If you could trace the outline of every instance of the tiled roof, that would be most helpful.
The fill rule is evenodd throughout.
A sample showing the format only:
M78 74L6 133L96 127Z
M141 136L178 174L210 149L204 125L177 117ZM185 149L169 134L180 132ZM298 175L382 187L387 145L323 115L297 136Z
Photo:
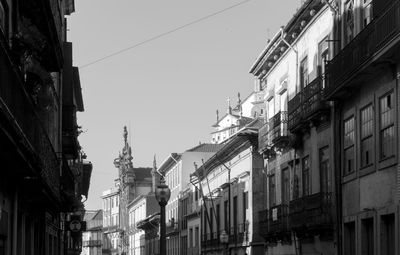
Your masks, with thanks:
M186 151L189 152L215 152L219 150L222 146L219 144L203 143L204 144L200 144Z

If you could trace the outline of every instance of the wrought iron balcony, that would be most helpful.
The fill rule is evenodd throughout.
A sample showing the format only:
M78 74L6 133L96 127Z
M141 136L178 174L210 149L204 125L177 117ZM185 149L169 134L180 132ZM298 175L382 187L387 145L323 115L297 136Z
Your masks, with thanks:
M17 142L20 150L25 153L24 157L28 159L42 179L47 185L56 199L60 200L60 168L59 170L60 163L55 152L52 142L49 137L50 133L46 129L44 124L39 117L37 110L25 88L23 78L20 74L18 67L14 65L9 54L9 50L6 45L8 45L0 35L0 85L0 115L8 123L4 126Z
M270 124L266 123L259 129L258 138L259 151L262 153L266 151L270 148L268 137L269 129L269 125Z
M301 128L301 124L303 119L302 100L303 96L303 92L301 91L295 95L295 97L288 101L288 127L290 131L294 133Z
M303 91L303 95L302 106L304 119L312 122L319 119L322 116L324 116L329 113L329 107L328 103L324 100L323 96L324 92L323 85L323 80L321 76L319 76L306 86Z
M87 241L83 241L83 244L81 244L85 247L89 247L102 246L102 241L100 240L89 240Z
M290 213L289 220L291 228L300 233L313 232L317 232L323 230L330 229L333 227L332 204L332 193L324 193L320 192L312 195L302 197L295 200L290 201Z
M289 141L288 130L287 131L288 118L287 111L280 111L270 119L270 131L271 135L270 138L273 146L278 148L282 148L287 146Z
M264 237L268 241L273 241L285 239L289 234L290 239L290 233L288 225L288 217L289 209L287 205L282 205L282 204L270 208L270 209L259 212L260 221L259 224L259 231L260 235Z
M373 20L327 64L326 89L325 94L328 99L335 99L346 93L345 88L350 82L354 84L360 84L366 77L370 77L377 73L372 63L387 62L387 57L398 50L396 45L400 39L400 1L394 1L388 6ZM380 1L375 0L373 6ZM362 72L363 76L360 75Z

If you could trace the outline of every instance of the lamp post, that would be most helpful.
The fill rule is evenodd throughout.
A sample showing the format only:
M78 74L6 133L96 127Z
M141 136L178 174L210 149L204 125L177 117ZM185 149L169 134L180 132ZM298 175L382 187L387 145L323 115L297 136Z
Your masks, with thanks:
M225 245L225 254L228 254L228 249L229 237L225 230L224 229L220 235L220 243Z
M166 255L166 226L165 211L165 207L167 204L171 194L171 192L169 188L165 183L164 177L162 176L160 180L160 184L156 187L155 194L157 200L160 206L160 237L160 255Z

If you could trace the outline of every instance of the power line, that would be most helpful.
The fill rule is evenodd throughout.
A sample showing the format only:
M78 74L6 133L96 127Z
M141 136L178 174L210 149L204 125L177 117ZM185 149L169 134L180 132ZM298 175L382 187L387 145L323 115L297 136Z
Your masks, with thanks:
M80 69L82 69L104 60L120 54L137 47L165 36L187 27L193 25L210 18L215 16L246 3L251 1L253 0L245 0L238 3L208 15L207 15L195 20L180 26L173 29L157 35L145 40L128 47L115 52L88 63L81 66L80 65Z

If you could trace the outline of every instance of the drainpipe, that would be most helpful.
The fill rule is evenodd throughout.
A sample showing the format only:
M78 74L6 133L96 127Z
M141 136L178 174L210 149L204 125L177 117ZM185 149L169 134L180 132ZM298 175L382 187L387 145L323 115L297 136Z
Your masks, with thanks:
M281 36L281 40L291 49L295 52L296 56L296 79L295 92L297 95L297 88L298 80L299 74L298 76L299 70L298 65L299 67L299 62L298 51L289 43L288 43L284 37L285 32L283 27L280 28Z

